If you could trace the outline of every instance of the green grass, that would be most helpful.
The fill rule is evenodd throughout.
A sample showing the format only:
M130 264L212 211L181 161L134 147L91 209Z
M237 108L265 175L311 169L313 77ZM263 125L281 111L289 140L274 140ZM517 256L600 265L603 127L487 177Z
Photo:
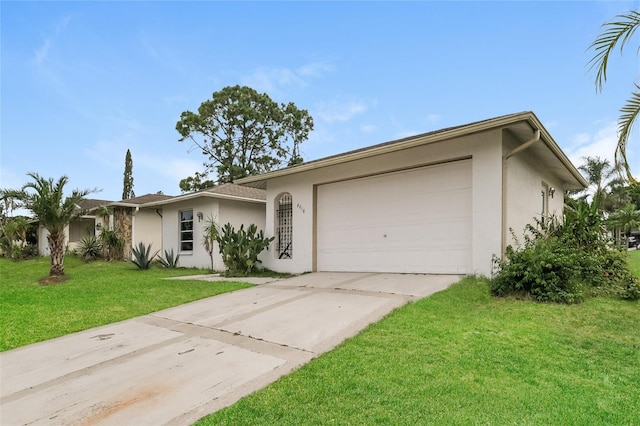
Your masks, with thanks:
M2 320L0 327L0 351L6 350L97 326L119 321L174 306L191 301L251 286L240 282L213 282L190 280L166 280L167 277L201 274L203 270L189 269L160 269L140 270L131 263L121 262L106 263L101 261L86 263L68 255L65 259L65 272L69 279L62 284L42 285L37 283L38 279L47 276L50 267L48 257L18 262L0 259L0 316Z
M628 252L628 263L631 270L633 274L639 277L640 277L640 250L633 250Z
M246 425L250 424L297 425L352 424L363 425L474 424L561 425L640 424L640 303L603 298L591 299L579 305L544 304L490 297L487 281L469 277L447 290L399 309L332 351L316 359L292 374L226 408L199 421L197 425ZM629 261L640 267L640 256L632 253Z

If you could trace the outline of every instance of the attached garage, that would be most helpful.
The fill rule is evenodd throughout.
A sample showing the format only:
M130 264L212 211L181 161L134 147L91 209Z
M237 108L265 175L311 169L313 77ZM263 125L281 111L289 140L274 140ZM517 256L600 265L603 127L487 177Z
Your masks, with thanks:
M317 271L424 273L449 273L462 274L471 272L472 190L472 161L468 159L448 163L393 172L317 186L317 230L316 241Z
M279 236L283 228L280 201L285 194L291 205L286 225L288 230L288 256L281 256L277 239L260 255L264 266L275 271L297 273L310 271L419 273L491 275L495 269L495 259L501 257L508 246L524 241L526 226L543 217L562 215L564 191L585 188L587 183L532 112L522 112L443 129L358 149L239 180L239 184L267 190L267 199L265 236Z

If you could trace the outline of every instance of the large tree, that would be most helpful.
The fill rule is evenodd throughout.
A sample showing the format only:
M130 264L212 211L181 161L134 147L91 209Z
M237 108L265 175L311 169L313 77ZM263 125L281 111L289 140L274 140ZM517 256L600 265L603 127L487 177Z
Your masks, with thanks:
M287 104L274 102L267 94L261 94L249 87L235 85L213 93L212 98L201 103L197 112L184 111L176 125L176 129L181 136L179 141L191 140L209 159L204 164L206 168L205 174L211 171L216 171L218 183L231 182L246 176L265 172L286 164L296 164L300 162L299 144L308 138L309 133L313 128L313 120L307 110L299 109L291 102Z
M125 164L123 184L122 200L129 199L135 197L135 194L133 188L133 165L131 153L129 148L126 153L125 160Z
M597 91L601 92L607 79L607 68L610 55L618 45L621 53L627 43L632 39L635 32L640 26L640 11L632 10L627 13L616 16L613 20L605 23L602 31L590 47L595 53L589 62L591 69L597 69L595 81ZM615 154L616 164L621 166L621 170L625 171L626 178L634 184L638 183L634 177L628 163L626 150L633 126L640 113L640 85L634 82L635 89L629 98L620 110L621 114L618 120L618 141Z
M193 192L203 190L214 186L216 184L210 179L208 179L208 172L196 172L192 178L191 176L183 179L179 182L179 187L183 193Z
M49 243L51 263L50 276L64 276L65 228L71 221L82 213L78 206L79 202L87 195L97 190L84 190L74 189L70 195L64 198L64 188L68 181L67 176L62 176L56 183L52 178L46 179L36 173L28 173L33 181L26 184L19 190L8 191L11 195L23 202L25 208L31 211L40 224L48 230L49 234L47 238Z

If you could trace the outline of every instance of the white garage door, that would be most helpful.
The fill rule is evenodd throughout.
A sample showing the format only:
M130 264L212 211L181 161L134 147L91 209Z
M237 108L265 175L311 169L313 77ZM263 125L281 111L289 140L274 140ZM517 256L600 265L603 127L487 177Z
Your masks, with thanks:
M418 273L471 273L471 188L472 182L471 159L444 164L322 185L317 188L317 270L322 271L356 271Z

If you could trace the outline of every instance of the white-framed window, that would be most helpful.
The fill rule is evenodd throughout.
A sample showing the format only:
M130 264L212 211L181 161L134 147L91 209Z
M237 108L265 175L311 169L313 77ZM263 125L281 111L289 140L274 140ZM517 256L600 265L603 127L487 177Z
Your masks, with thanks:
M194 243L194 231L193 210L185 210L179 212L179 231L180 251L193 251Z
M280 259L292 259L293 253L293 222L292 197L290 193L284 193L277 197L275 203L276 233L276 256Z

